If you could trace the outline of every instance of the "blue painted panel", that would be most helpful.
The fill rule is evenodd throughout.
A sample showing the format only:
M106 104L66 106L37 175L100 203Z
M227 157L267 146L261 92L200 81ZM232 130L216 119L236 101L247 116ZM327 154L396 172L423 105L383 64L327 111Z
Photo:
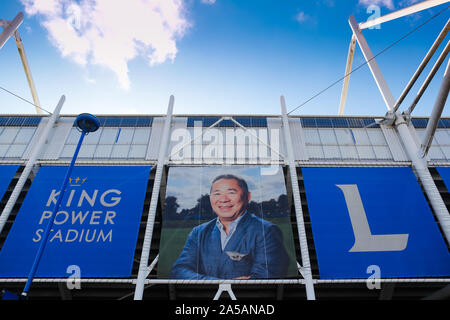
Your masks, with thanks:
M302 168L304 183L321 278L369 278L368 268L373 265L378 266L381 278L398 277L450 276L450 254L448 249L412 170L407 167L398 167L392 168L385 167L381 168ZM357 236L361 234L366 220L370 235L385 243L377 243L373 238L363 243L362 248L355 248ZM399 238L407 241L402 246L394 247L402 242ZM345 196L345 188L352 191Z
M74 265L80 268L81 277L126 277L130 276L146 190L150 167L115 167L111 166L97 167L79 166L75 167L51 232L40 264L36 272L36 277L69 277L67 267ZM23 203L0 253L0 277L27 277L46 226L59 194L59 189L68 167L41 167Z
M450 190L450 167L436 167L437 170L441 177L442 177L443 181L447 188L447 190Z
M0 200L1 200L5 193L7 189L19 167L19 165L0 165Z

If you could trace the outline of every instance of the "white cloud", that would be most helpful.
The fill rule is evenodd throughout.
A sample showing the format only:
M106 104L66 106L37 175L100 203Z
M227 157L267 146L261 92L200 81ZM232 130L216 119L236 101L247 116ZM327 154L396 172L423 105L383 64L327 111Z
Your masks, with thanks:
M297 19L295 20L301 23L307 21L309 18L309 16L305 13L301 11L296 15L295 19Z
M359 0L358 4L362 5L367 6L367 7L372 5L383 6L387 8L392 10L394 9L394 5L393 0Z
M89 64L107 67L115 73L122 88L127 89L131 86L128 74L128 62L140 55L146 58L150 66L174 60L177 53L176 41L182 38L190 24L184 17L184 0L129 0L125 1L107 0L21 0L28 15L37 15L43 18L41 23L48 31L50 40L58 49L64 57L69 57L77 63L84 66Z

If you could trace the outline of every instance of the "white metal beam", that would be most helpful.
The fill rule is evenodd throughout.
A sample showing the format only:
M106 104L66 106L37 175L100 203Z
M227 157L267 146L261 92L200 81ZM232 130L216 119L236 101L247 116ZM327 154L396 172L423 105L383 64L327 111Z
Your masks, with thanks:
M0 216L0 234L3 229L18 198L22 190L24 185L35 165L42 152L42 151L50 132L53 128L55 123L59 116L60 112L65 100L64 94L60 99L53 113L49 118L47 123L45 125L44 131L37 141L37 142L33 147L32 152L29 159L12 192L10 197L7 202Z
M395 121L395 125L410 160L412 161L412 165L416 173L429 200L429 202L440 224L442 232L448 244L450 242L450 216L446 206L441 196L427 167L426 160L419 155L419 150L412 136L404 117L397 111L395 114L396 118Z
M139 268L134 297L134 300L142 300L145 282L149 270L148 261L150 253L154 223L158 201L163 170L165 165L172 118L174 101L174 95L170 96L169 104L164 126L162 140L160 145L157 165L151 199L145 231L143 245L141 255Z
M450 40L449 40L446 45L442 52L436 61L421 87L420 88L409 108L403 113L410 115L414 109L421 98L423 94L432 80L439 69L442 63L445 61L446 57L450 51Z
M369 20L366 22L358 24L361 30L375 26L382 23L397 19L401 17L405 16L436 6L449 2L450 0L426 0L396 11L374 19Z
M442 30L429 50L419 66L407 85L398 99L393 109L393 112L396 112L403 101L407 95L430 60L438 48L441 43L445 38L447 34L450 29L450 19L448 19L446 24Z
M311 268L306 234L299 189L295 163L293 147L289 124L289 120L287 115L285 99L282 95L280 99L283 124L283 130L285 139L285 143L287 151L287 163L289 168L291 181L292 192L294 200L294 206L296 214L301 256L303 265L303 272L305 283L307 300L315 300L315 294Z
M427 154L432 142L436 129L447 99L449 93L450 85L450 59L447 65L441 85L438 94L438 96L434 105L431 116L430 115L421 147L421 157L424 158Z
M381 72L369 46L368 45L353 15L350 15L349 19L349 23L355 37L367 62L371 72L382 96L388 110L389 112L395 104L395 100Z
M354 35L352 35L352 36L349 47L346 66L344 75L345 77L342 89L340 103L338 115L343 115L345 107L350 77L355 50L356 43L356 39Z
M19 12L13 20L5 27L3 32L0 35L0 49L1 49L9 38L14 34L17 29L21 24L23 22L24 16L22 12Z

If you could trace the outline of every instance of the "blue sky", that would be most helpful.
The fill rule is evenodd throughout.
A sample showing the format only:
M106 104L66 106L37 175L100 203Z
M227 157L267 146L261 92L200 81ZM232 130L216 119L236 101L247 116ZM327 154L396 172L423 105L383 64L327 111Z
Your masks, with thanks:
M351 33L347 19L352 13L358 22L366 21L372 14L367 12L368 4L378 4L382 15L417 2L417 0L318 0L314 1L224 0L154 0L110 1L98 0L9 0L0 2L0 19L12 20L19 11L25 12L25 20L19 29L42 106L51 112L62 94L67 95L62 114L77 114L83 112L98 114L162 114L166 112L170 94L175 96L174 114L280 114L280 96L284 94L289 112L333 82L343 76ZM450 8L376 59L395 98L398 97L449 17ZM367 66L352 74L345 113L349 115L385 115L386 108ZM381 25L381 29L363 30L374 55L446 7L449 3ZM0 51L0 86L5 88L31 101L31 97L14 41L9 40ZM337 115L341 88L340 83L291 114L298 115ZM1 113L34 114L34 107L0 90ZM443 66L412 115L429 116L443 75ZM400 109L406 109L437 57L434 57ZM365 62L361 52L357 47L353 67ZM61 27L61 21L70 25L68 31ZM450 116L449 110L444 110L443 116Z

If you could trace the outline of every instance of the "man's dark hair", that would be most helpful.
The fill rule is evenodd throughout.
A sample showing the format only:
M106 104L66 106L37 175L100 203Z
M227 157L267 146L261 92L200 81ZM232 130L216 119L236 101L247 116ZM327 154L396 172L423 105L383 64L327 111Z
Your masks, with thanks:
M212 183L211 184L211 188L212 190L212 185L216 182L223 179L231 179L236 180L240 188L242 189L243 193L243 197L246 202L248 202L248 192L249 194L248 186L245 180L234 175L230 174L222 174L224 175L220 175L213 179Z

